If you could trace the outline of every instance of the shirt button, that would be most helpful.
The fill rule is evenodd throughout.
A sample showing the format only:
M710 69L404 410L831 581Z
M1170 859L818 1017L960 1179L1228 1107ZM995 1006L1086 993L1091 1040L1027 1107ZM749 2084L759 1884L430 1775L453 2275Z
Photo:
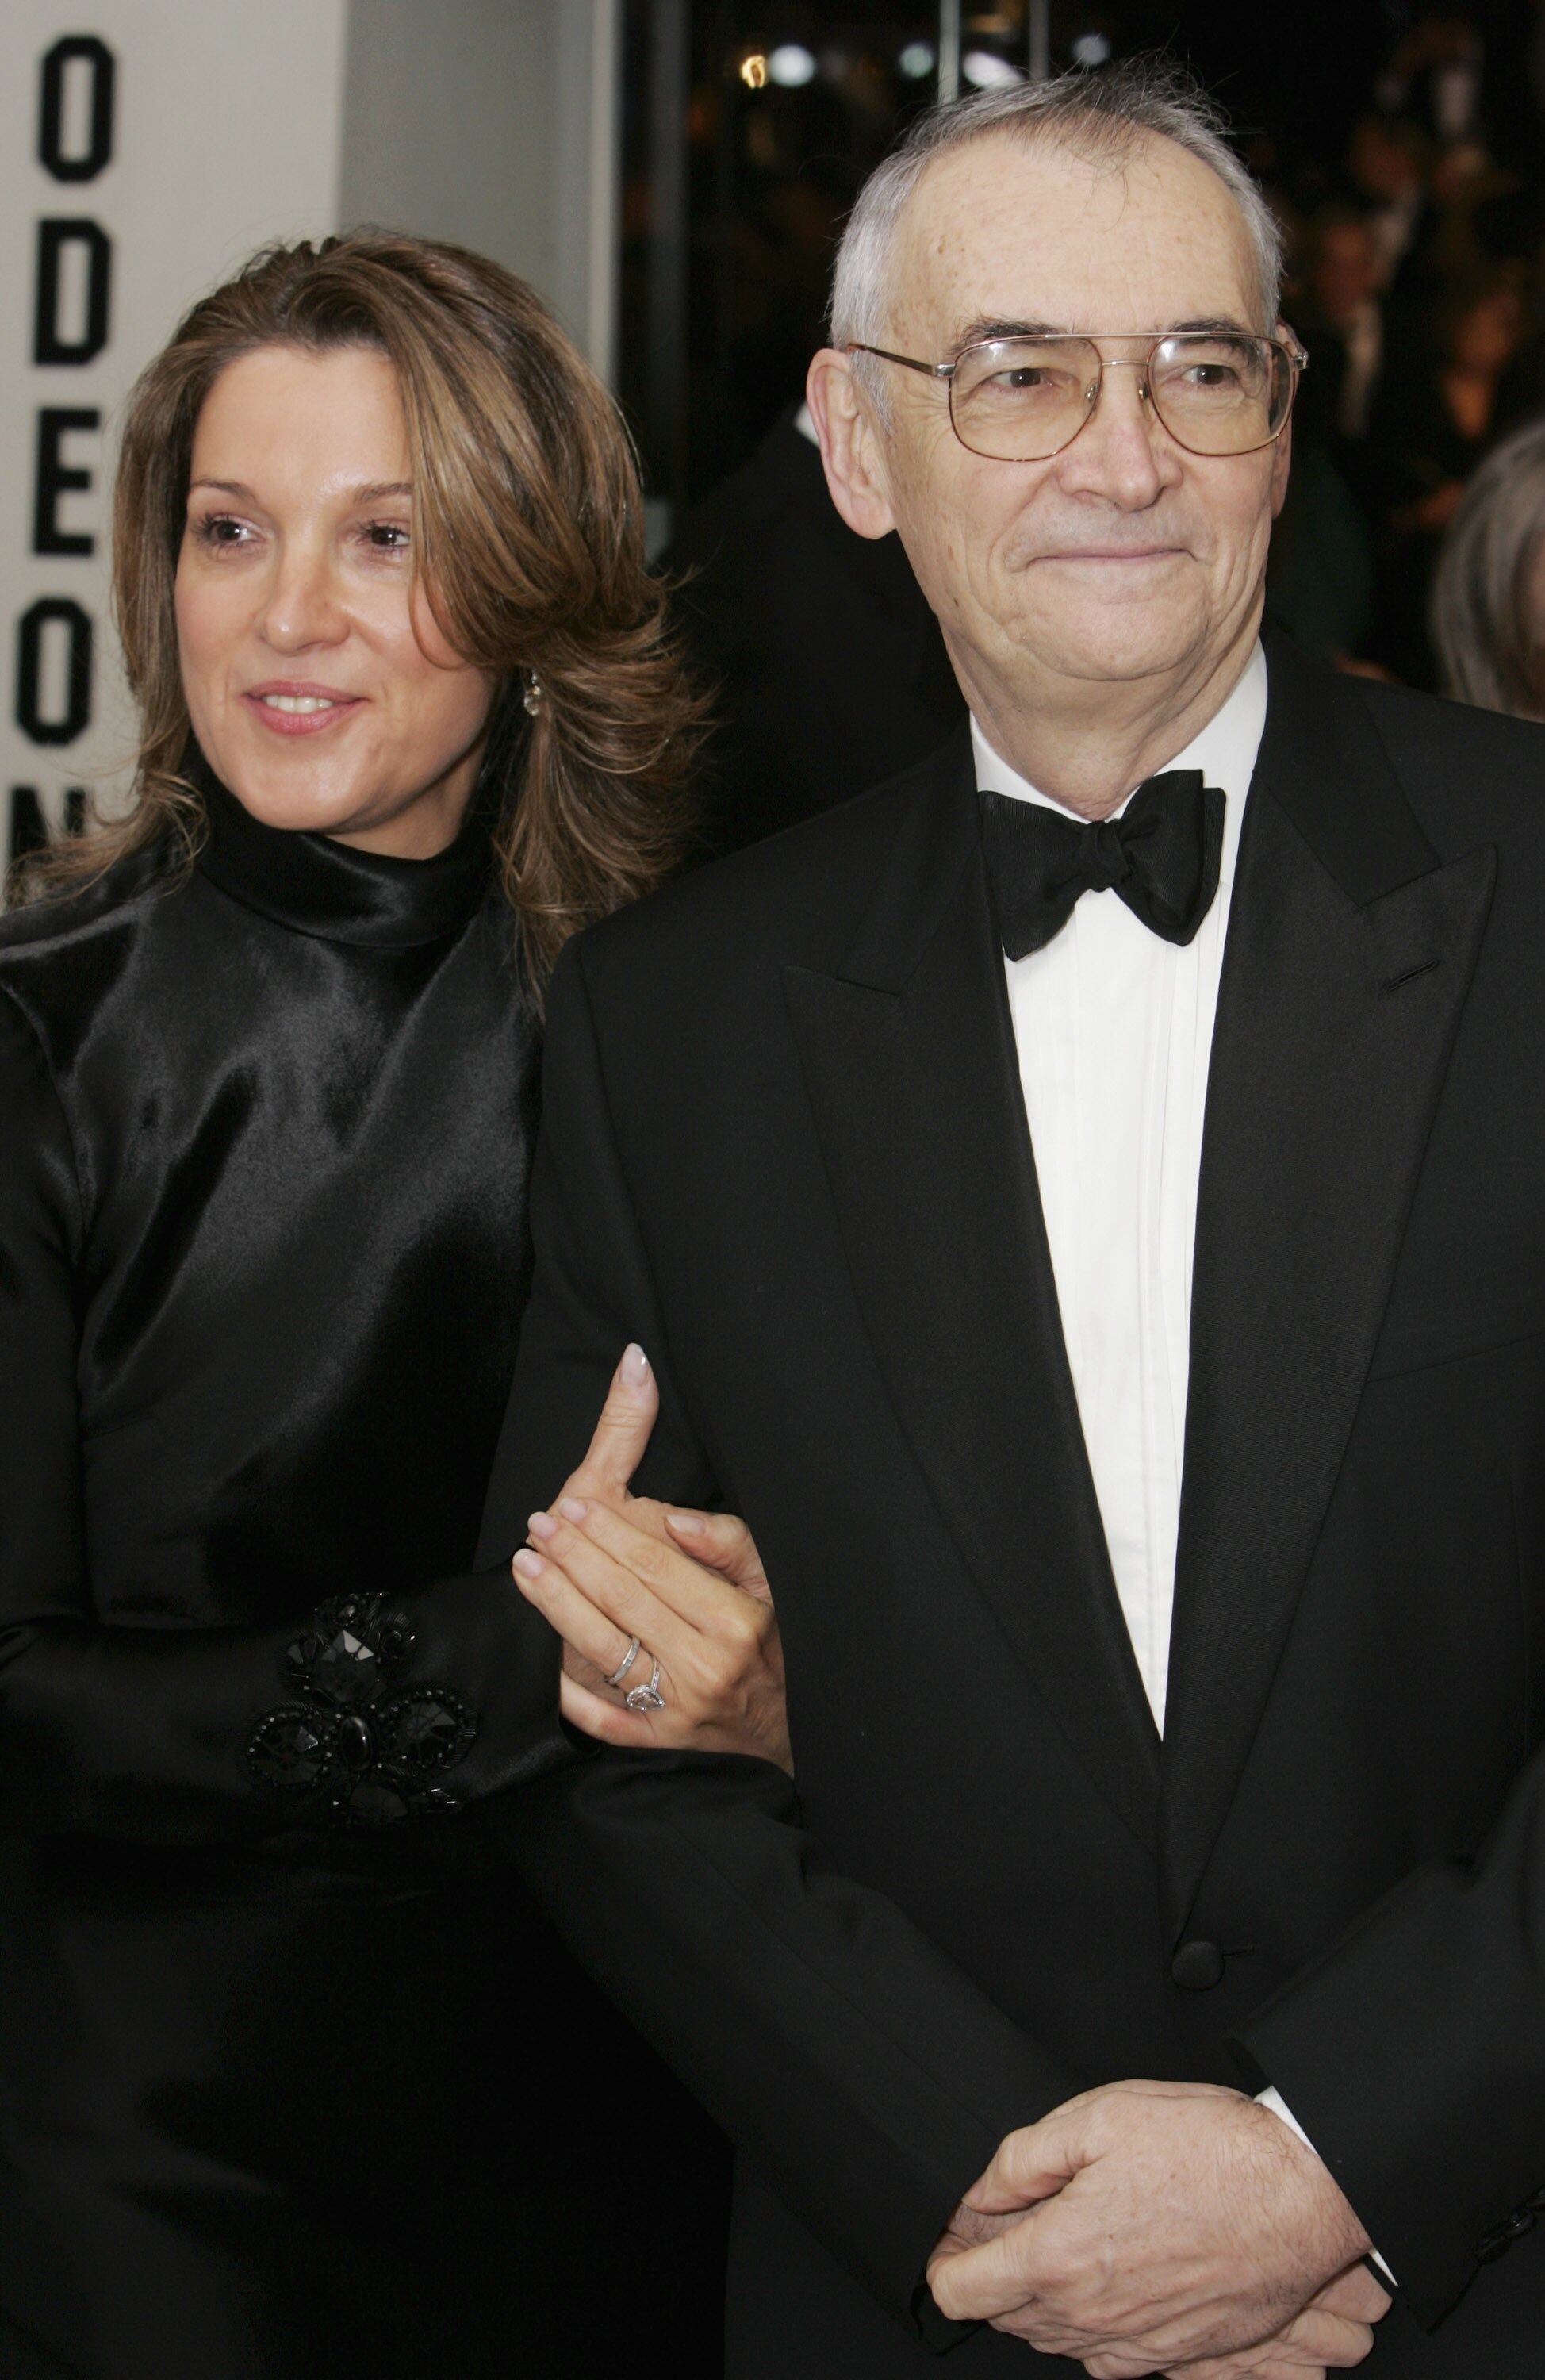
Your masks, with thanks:
M1175 1984L1185 1990L1202 1991L1215 1987L1222 1980L1225 1965L1224 1953L1215 1943L1198 1939L1182 1944L1173 1957L1170 1972Z

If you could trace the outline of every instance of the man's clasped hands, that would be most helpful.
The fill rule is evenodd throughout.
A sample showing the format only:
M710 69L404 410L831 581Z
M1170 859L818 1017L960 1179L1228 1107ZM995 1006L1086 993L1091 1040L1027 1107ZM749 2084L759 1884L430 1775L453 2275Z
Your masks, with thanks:
M1324 2165L1271 2109L1234 2091L1202 2085L1129 2081L1088 2092L1006 2139L936 2246L927 2274L939 2310L957 2320L980 2319L1043 2351L1081 2362L1093 2380L1172 2372L1194 2380L1291 2380L1361 2362L1391 2299L1361 2260L1372 2244Z
M935 2304L948 2318L984 2322L1043 2352L1080 2362L1093 2380L1172 2373L1191 2380L1297 2380L1360 2363L1391 2299L1363 2261L1373 2244L1323 2162L1272 2108L1233 2090L1201 2084L1131 2080L1088 2091L1006 2138L935 2246L926 2274ZM735 1713L725 1748L753 1751L791 1769L776 1617L760 1561L745 1524L729 1515L682 1512L630 1492L658 1410L657 1387L641 1352L631 1348L620 1366L585 1460L548 1514L532 1515L534 1550L516 1559L516 1581L565 1638L562 1708L572 1722L613 1743L667 1748L683 1728L700 1749L717 1741L710 1714ZM609 1674L629 1630L658 1654L669 1689L663 1714L626 1708Z

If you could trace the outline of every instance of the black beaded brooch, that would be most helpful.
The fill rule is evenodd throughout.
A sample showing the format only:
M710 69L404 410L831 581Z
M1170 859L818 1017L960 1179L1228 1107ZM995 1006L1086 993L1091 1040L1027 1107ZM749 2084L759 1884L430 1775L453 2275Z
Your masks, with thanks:
M265 1716L247 1746L247 1767L264 1788L297 1801L315 1801L318 1815L335 1824L373 1826L455 1809L458 1798L439 1780L465 1755L477 1736L477 1718L456 1694L433 1686L394 1687L413 1652L414 1635L404 1617L376 1595L336 1597L322 1604L284 1658L281 1673L296 1699Z

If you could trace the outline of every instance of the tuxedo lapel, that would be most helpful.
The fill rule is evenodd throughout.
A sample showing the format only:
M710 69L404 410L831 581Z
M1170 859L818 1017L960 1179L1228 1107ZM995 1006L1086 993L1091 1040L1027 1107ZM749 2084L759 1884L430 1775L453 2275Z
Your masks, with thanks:
M1442 866L1416 821L1356 691L1274 642L1269 649L1269 716L1241 838L1210 1073L1193 1281L1189 1389L1164 1761L1164 1889L1166 1924L1179 1933L1260 1723L1354 1420L1490 900L1494 856L1488 847Z
M901 1427L978 1588L1081 1760L1141 1840L1154 1843L1159 1743L1117 1602L1066 1355L1021 1094L1000 954L989 917L966 740L960 736L906 807L886 871L838 976L788 969L786 996L867 1337Z

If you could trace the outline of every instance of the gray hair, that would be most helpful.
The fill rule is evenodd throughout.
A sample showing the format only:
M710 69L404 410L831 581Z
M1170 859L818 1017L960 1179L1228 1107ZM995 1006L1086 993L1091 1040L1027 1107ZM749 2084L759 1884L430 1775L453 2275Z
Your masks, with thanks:
M1434 577L1430 608L1431 635L1439 657L1442 689L1451 697L1488 710L1534 719L1545 718L1545 674L1540 657L1540 628L1532 586L1545 540L1545 420L1534 420L1497 447L1474 475L1447 532Z
M935 108L919 117L863 185L847 224L836 261L830 314L832 344L886 344L894 235L926 166L937 156L990 134L1008 133L1030 143L1058 142L1092 160L1117 166L1145 135L1165 138L1191 152L1219 177L1239 206L1254 257L1261 325L1268 334L1276 323L1283 271L1283 235L1266 199L1229 144L1226 117L1189 71L1169 59L1139 56L1099 73L1073 71L1052 79L992 90Z

